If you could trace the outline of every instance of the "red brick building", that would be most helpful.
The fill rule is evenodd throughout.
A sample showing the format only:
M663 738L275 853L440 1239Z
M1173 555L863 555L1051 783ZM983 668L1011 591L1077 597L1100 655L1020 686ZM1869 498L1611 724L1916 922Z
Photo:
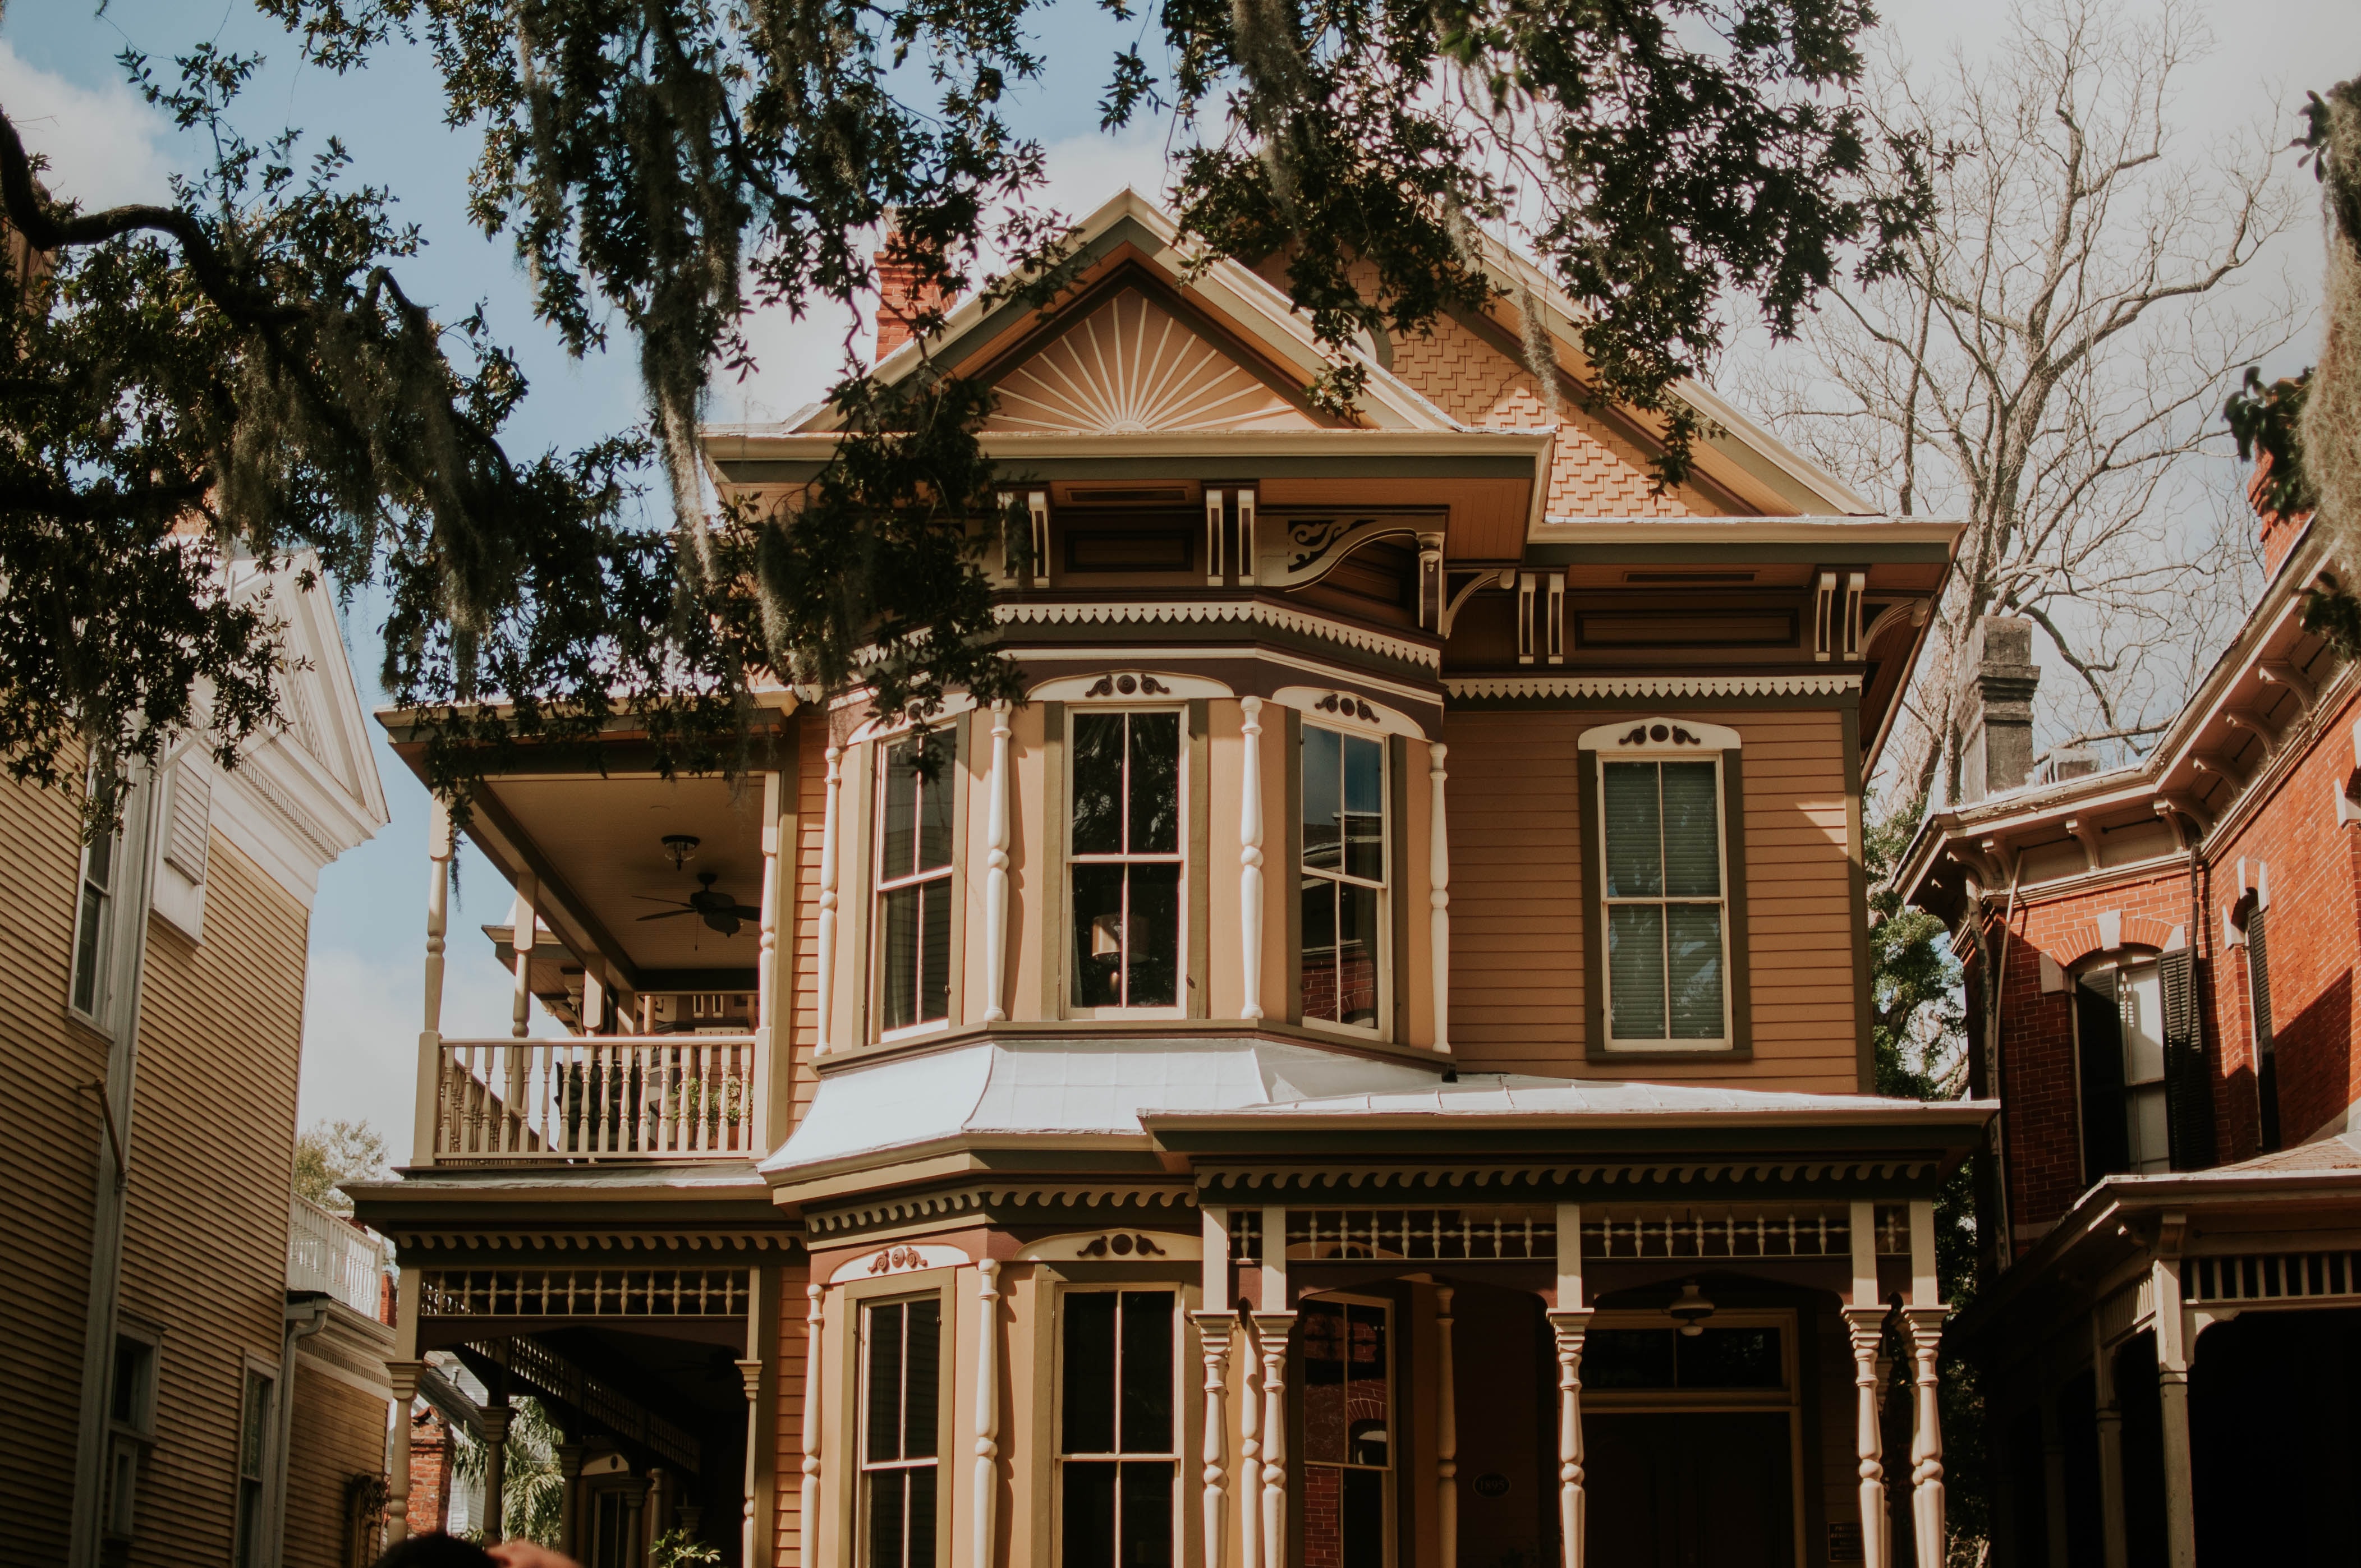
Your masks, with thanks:
M2000 1101L1984 1163L1985 1288L1949 1338L1984 1368L1998 1477L1995 1562L2070 1568L2288 1560L2351 1550L2326 1480L2361 1460L2346 1415L2361 1398L2361 1361L2342 1349L2361 1321L2361 1068L2354 1048L2361 911L2361 675L2301 626L2304 592L2323 568L2327 546L2313 530L2268 518L2263 532L2269 577L2260 600L2175 721L2139 762L2108 771L2070 753L2033 767L2030 623L1989 619L1970 649L1966 804L1929 817L1904 861L1906 896L1951 922L1968 987L1973 1092Z

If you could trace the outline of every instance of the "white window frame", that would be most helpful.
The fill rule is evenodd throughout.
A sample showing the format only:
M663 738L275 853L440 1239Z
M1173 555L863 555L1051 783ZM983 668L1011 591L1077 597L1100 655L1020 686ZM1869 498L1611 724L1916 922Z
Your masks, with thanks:
M1313 869L1305 863L1306 844L1298 842L1289 896L1300 900L1301 882L1307 876L1368 888L1378 892L1377 995L1374 1022L1367 1025L1302 1014L1303 1026L1363 1039L1389 1038L1394 992L1392 876L1396 869L1393 841L1397 825L1393 761L1387 733L1371 728L1306 716L1298 727L1301 733L1322 729L1345 739L1376 742L1379 757L1381 879L1374 883L1336 870ZM1293 760L1298 800L1303 789L1303 749L1300 733ZM1299 929L1295 1003L1301 1005L1303 951ZM1293 825L1300 839L1302 824Z
M1723 752L1740 749L1736 733L1719 726L1657 718L1607 725L1584 733L1580 748L1596 753L1594 785L1598 820L1586 846L1597 857L1600 1020L1602 1045L1608 1052L1714 1054L1730 1051L1736 1045L1735 1000L1732 970L1733 925L1728 789ZM1690 897L1616 897L1609 892L1607 767L1613 762L1708 762L1714 768L1715 850L1719 870L1718 896L1712 900ZM1675 1038L1669 1034L1673 1014L1669 955L1665 959L1664 1036L1641 1038L1616 1036L1609 910L1618 905L1703 905L1710 902L1720 911L1721 1033L1714 1038ZM1692 742L1654 739L1655 729L1675 730L1696 738ZM1646 732L1648 739L1624 743L1635 730Z
M83 845L78 857L68 996L69 1008L74 1016L103 1031L110 1028L114 1009L114 959L117 943L117 916L128 836L118 824L102 842L107 850L106 878L102 882L93 878L93 860L101 844ZM86 951L85 928L91 932Z
M1191 872L1189 858L1193 804L1190 788L1191 733L1187 702L1159 701L1148 703L1071 703L1065 716L1063 799L1069 807L1060 839L1065 861L1064 906L1060 922L1065 946L1065 1015L1080 1019L1180 1019L1188 1015ZM1175 1001L1170 1005L1083 1005L1073 1001L1075 977L1071 971L1074 942L1073 872L1077 866L1098 864L1130 865L1176 863ZM1079 718L1127 714L1176 715L1178 719L1176 770L1176 849L1170 853L1077 854L1073 849L1074 769L1078 749L1073 740ZM1127 796L1128 753L1125 762Z
M936 1538L934 1562L941 1562L947 1543L941 1523L950 1475L941 1438L942 1414L953 1377L953 1326L949 1304L939 1289L864 1299L852 1303L855 1309L853 1459L853 1525L850 1558L862 1568L900 1568L873 1563L871 1557L872 1476L890 1472L897 1475L917 1469L931 1469L935 1475ZM870 1389L873 1313L881 1308L907 1307L919 1301L938 1304L938 1349L935 1420L937 1453L920 1460L872 1461L868 1456L870 1430ZM907 1398L907 1321L906 1316L903 1342L903 1387ZM914 1564L912 1568L933 1568L930 1564Z
M2118 1044L2126 1154L2133 1165L2128 1176L2169 1173L2171 1130L2169 1083L2163 1044L2164 997L2159 951L2138 947L2113 950L2094 961L2087 961L2070 972L2068 993L2070 1000L2082 979L2112 970L2114 975ZM2126 984L2144 979L2154 990L2158 1064L2157 1077L2134 1079L2134 1042L2124 1014ZM2087 1145L2081 1142L2089 1111L2083 1098L2081 1021L2080 1006L2070 1008L2077 1114L2078 1159ZM2138 1125L2139 1105L2148 1098L2164 1105L2164 1148L2152 1154L2147 1148Z
M1063 1530L1065 1467L1069 1459L1091 1463L1170 1463L1172 1475L1171 1544L1173 1568L1185 1568L1187 1478L1182 1454L1190 1437L1189 1389L1183 1365L1188 1304L1180 1283L1151 1280L1062 1283L1058 1288L1058 1317L1053 1326L1051 1397L1052 1402L1050 1459L1054 1478L1050 1505L1052 1568L1063 1568L1065 1539ZM1128 1293L1168 1293L1173 1298L1171 1363L1171 1453L1067 1453L1064 1429L1067 1364L1064 1349L1064 1303L1075 1296ZM1120 1412L1122 1334L1117 1306L1115 1408Z
M137 1482L146 1454L156 1443L156 1421L162 1362L162 1334L125 1318L116 1324L116 1355L108 1363L106 1471L103 1481L102 1528L110 1539L127 1540L137 1532ZM141 1352L137 1371L141 1382L130 1399L128 1415L118 1415L115 1409L121 1390L115 1384L122 1346L127 1343L137 1346Z
M1388 1399L1387 1464L1384 1468L1384 1563L1391 1568L1400 1561L1399 1520L1402 1445L1404 1438L1398 1338L1402 1316L1393 1300L1347 1292L1321 1292L1307 1300L1351 1308L1378 1308L1385 1313L1386 1335L1385 1383ZM1299 1343L1294 1374L1297 1390L1296 1419L1300 1427L1306 1415L1301 1407L1309 1390L1308 1374L1302 1369L1304 1356ZM1313 1468L1370 1470L1378 1467L1312 1460L1307 1441L1300 1465L1306 1477L1303 1486L1308 1498L1308 1472Z
M266 1562L274 1462L273 1437L278 1426L279 1367L249 1354L239 1362L238 1424L234 1434L233 1485L233 1568L259 1568ZM247 1464L250 1437L258 1420L259 1450L250 1472ZM261 1392L258 1411L255 1405L258 1387Z
M954 956L961 938L960 914L953 894L958 856L959 823L963 794L958 783L961 765L955 721L928 730L929 744L941 744L949 754L932 787L949 791L952 845L943 866L902 877L887 878L883 865L887 817L886 791L891 779L893 749L914 740L915 727L873 736L873 842L870 848L872 982L882 1044L948 1031L959 1011L959 996L947 995L945 1016L888 1029L883 1027L887 987L886 896L890 893L939 881L950 905L951 927L948 941Z

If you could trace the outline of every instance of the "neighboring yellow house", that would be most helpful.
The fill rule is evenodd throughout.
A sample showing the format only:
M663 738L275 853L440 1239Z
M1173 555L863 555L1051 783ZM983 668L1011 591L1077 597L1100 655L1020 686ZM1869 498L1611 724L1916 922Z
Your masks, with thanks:
M1021 704L954 699L928 732L769 689L754 777L662 779L642 736L528 757L482 789L467 833L519 893L500 948L522 955L511 1037L445 1038L439 1014L446 892L431 880L414 1146L401 1179L357 1192L358 1212L402 1249L397 1388L452 1351L502 1400L529 1393L563 1431L566 1541L601 1568L640 1568L660 1530L689 1530L749 1568L1613 1568L1669 1561L1750 1568L1940 1562L1934 1196L1992 1110L1874 1097L1861 798L1949 566L1958 525L1882 516L1699 388L1683 389L1713 427L1688 486L1653 489L1648 421L1587 400L1566 305L1521 261L1490 253L1501 298L1418 339L1367 345L1367 389L1346 418L1302 399L1322 361L1306 323L1255 269L1191 256L1167 214L1126 191L1080 227L1072 286L1049 306L991 297L954 310L933 357L999 393L985 432L1031 562L986 557ZM707 433L704 454L724 494L790 507L839 440L825 410L780 426ZM1910 1446L1885 1446L1876 1399L1890 1378L1916 1391ZM1540 388L1521 346L1538 339L1557 357ZM526 1038L535 999L568 1033Z
M9 1084L0 1102L0 1183L10 1207L0 1280L0 1374L10 1389L8 1442L0 1445L0 1505L9 1563L339 1564L349 1477L379 1475L386 1435L388 1330L377 1321L379 1245L291 1198L310 911L320 871L389 819L353 679L328 597L248 569L237 591L272 598L290 641L286 730L255 746L230 773L187 747L134 786L118 836L83 850L75 803L60 793L0 782L0 1032L6 1042Z

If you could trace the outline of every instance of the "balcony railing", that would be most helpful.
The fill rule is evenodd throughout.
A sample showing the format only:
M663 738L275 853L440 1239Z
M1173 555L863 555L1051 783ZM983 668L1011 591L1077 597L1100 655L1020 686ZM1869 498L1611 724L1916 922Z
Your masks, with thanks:
M324 1292L371 1320L380 1317L382 1281L389 1266L389 1248L383 1240L354 1225L341 1216L301 1196L291 1194L286 1282L287 1289Z
M434 1100L432 1158L437 1164L754 1157L756 1042L752 1034L435 1041L431 1094Z

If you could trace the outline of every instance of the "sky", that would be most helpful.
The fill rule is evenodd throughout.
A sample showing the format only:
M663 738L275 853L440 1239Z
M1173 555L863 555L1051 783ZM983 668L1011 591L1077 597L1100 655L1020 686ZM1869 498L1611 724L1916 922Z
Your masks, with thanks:
M445 126L439 85L423 49L387 50L368 70L340 78L302 63L293 39L238 0L16 0L0 12L0 101L33 151L49 159L51 188L90 206L169 199L170 175L200 167L209 149L137 98L115 57L136 48L169 74L171 57L203 40L267 58L239 107L240 126L258 142L285 125L340 137L353 156L355 178L391 188L429 244L399 269L408 292L452 320L481 301L496 334L514 348L533 389L509 433L513 450L574 445L638 420L637 378L627 351L573 360L530 313L526 285L505 239L488 239L467 223L463 206L476 137ZM301 1118L368 1121L401 1156L407 1146L421 1001L427 795L377 738L392 822L323 872L312 921ZM2293 134L2301 92L2361 71L2361 7L2349 0L2223 0L2191 7L2212 26L2218 47L2187 71L2176 114L2191 137L2213 137L2262 119L2279 141ZM1160 189L1167 129L1152 124L1115 137L1097 130L1105 59L1137 30L1112 21L1093 0L1060 0L1035 16L1049 71L1015 103L1014 122L1049 149L1049 200L1071 215L1087 213L1125 184ZM845 323L785 320L783 313L750 329L762 370L746 383L717 383L709 416L719 422L776 420L821 394L834 375ZM511 890L478 856L462 863L443 1018L448 1035L505 1035L511 982L476 927L506 919ZM1882 0L1883 27L1909 56L1929 63L1954 47L1982 56L2007 36L2008 9L1987 0ZM376 606L362 594L344 619L365 707L378 704ZM2321 257L2315 225L2288 238L2287 272L2313 291ZM2306 363L2316 332L2307 330L2278 373ZM2317 82L2288 73L2320 62ZM2126 0L2133 12L2154 10L2153 0Z

